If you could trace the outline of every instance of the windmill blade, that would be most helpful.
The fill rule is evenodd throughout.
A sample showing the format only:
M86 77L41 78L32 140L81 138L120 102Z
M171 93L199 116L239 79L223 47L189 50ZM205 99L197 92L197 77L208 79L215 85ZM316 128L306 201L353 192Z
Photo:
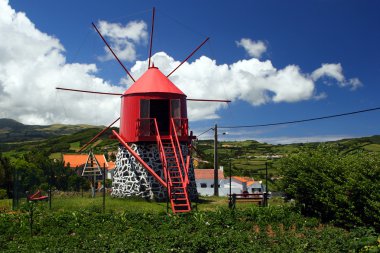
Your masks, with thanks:
M121 96L124 94L118 93L112 93L104 92L90 91L86 90L72 89L68 88L56 87L57 90L71 91L75 92L90 93L95 94L110 95Z
M99 35L102 39L103 41L109 49L115 58L126 72L131 79L132 79L134 83L135 81L135 80L127 69L117 56L112 49L108 43L102 35L94 23L92 21L92 24L95 29Z
M168 77L172 74L184 63L191 57L195 54L195 52L199 50L210 38L208 36L192 53L184 60L171 72L166 76Z
M57 90L71 91L76 92L88 93L97 94L108 95L123 96L123 94L121 93L115 93L101 92L84 90L74 89L68 88L56 87ZM188 98L185 100L195 102L217 102L228 103L232 102L231 100L227 100L211 99L198 99Z
M153 39L154 25L155 13L155 9L153 6L152 21L152 25L151 32L150 43L149 56L148 65L148 69L150 68L151 64L151 57L152 53Z
M111 127L120 119L120 117L113 122L107 127L100 132L87 143L77 152L80 152L90 145L92 143L98 138Z
M188 101L201 102L220 102L229 103L232 101L230 100L223 100L207 99L194 99L189 98L185 99Z

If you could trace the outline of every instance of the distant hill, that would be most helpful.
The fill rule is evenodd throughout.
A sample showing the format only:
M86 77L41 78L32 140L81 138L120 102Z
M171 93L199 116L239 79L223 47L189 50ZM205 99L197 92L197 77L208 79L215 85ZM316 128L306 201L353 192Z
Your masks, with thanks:
M94 126L82 124L76 125L71 125L57 124L41 126L39 125L26 125L11 119L0 119L0 152L10 152L14 154L37 150L41 151L45 151L49 154L65 152L64 153L76 152L105 127L103 126ZM112 128L105 132L91 147L97 152L102 152L109 149L111 147L112 150L117 150L117 141L109 138L112 129L119 130L116 128Z
M70 125L56 124L44 126L32 125L26 125L11 119L0 119L0 152L23 152L30 151L35 149L44 150L51 153L70 152L76 152L102 129L102 126L80 125ZM230 162L229 157L234 159L233 165L241 170L245 170L259 169L263 168L268 159L275 163L278 157L297 151L300 147L307 146L315 146L320 143L300 143L281 145L274 145L266 143L262 143L252 140L244 141L229 141L219 142L219 164L228 168ZM344 153L359 149L374 152L380 152L380 135L374 135L376 136L340 140L332 142L338 144ZM199 167L209 168L213 166L213 140L200 140L196 146L196 151L193 156L199 161ZM108 138L112 134L110 129L93 144L94 151L103 152L103 150L111 150L116 151L118 143L115 139Z
M62 159L61 154L78 152L80 148L93 138L103 127L99 126L81 125L66 125L58 124L46 126L36 126L26 125L11 119L0 119L0 152L4 153L10 156L17 156L26 152L35 151L43 151L52 158L57 159ZM314 147L321 143L302 143L275 145L266 143L262 143L252 140L244 141L224 141L218 143L219 166L224 166L225 173L229 173L231 167L232 175L247 176L255 178L257 180L264 180L265 176L265 168L267 167L270 180L270 189L276 189L275 181L279 174L277 166L282 157L297 151L303 147ZM342 152L349 152L359 150L380 153L380 135L374 135L376 136L340 140L332 142L339 146ZM193 153L194 163L197 168L213 168L214 151L213 140L199 140L195 146L196 152ZM96 153L108 154L110 152L117 152L119 142L115 139L108 138L112 135L112 130L118 130L116 127L108 130L97 140L90 147Z
M94 126L81 124L79 125L66 125L62 124L44 125L26 125L19 122L15 120L6 118L0 118L0 143L7 143L27 141L43 140L52 137L72 134L85 129L94 128L102 128L102 126Z
M274 145L265 143L260 143L253 140L248 140L244 141L227 141L219 142L218 149L219 165L224 167L225 171L229 171L230 165L232 168L232 174L264 178L258 175L268 166L268 172L270 177L276 177L278 173L276 166L280 158L294 152L298 152L299 149L303 147L314 147L322 143L301 143ZM358 150L362 150L370 152L375 152L380 154L380 135L374 135L376 136L358 138L346 139L332 142L328 142L336 144L343 153L354 152ZM200 168L213 168L214 148L213 140L199 140L195 148L196 152L194 156L196 159L196 165Z

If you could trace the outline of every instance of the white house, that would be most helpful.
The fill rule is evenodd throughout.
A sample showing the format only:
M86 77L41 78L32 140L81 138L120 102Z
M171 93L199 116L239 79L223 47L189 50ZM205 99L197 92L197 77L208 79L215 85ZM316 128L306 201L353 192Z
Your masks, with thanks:
M214 196L214 169L194 169L197 188L198 193L202 196ZM240 194L246 191L249 193L256 193L265 191L264 185L259 181L255 181L251 178L247 177L243 177L233 176L231 179L231 194ZM219 196L227 196L230 192L230 177L225 178L223 172L223 168L218 170L219 192Z
M213 196L214 194L214 169L194 169L195 177L197 188L198 194L202 195L203 196ZM218 169L219 192L221 187L224 183L224 178L223 169Z

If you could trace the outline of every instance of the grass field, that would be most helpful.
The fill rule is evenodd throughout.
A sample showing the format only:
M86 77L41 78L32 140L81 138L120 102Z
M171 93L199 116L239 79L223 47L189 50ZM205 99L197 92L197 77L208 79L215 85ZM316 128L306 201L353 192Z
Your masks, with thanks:
M80 149L80 142L78 141L76 142L70 143L70 150L77 151Z
M95 198L92 198L89 193L85 192L83 196L79 193L65 193L53 194L51 210L55 212L68 211L93 210L98 211L102 210L103 201L102 194L98 193ZM106 212L124 212L126 211L156 213L167 212L167 203L165 202L148 201L143 199L133 198L126 199L114 198L107 195L105 201L105 206ZM228 197L201 197L198 203L193 202L193 209L200 211L214 210L221 207L228 207ZM4 199L0 201L0 211L8 212L12 210L12 199ZM284 203L282 199L276 198L269 199L269 205L283 205ZM238 203L237 208L243 208L251 207L257 204L249 203ZM38 202L38 205L44 208L49 208L48 201ZM26 206L26 199L21 199L19 203L20 207Z
M370 144L365 146L364 145L364 149L372 152L380 152L380 145L378 144Z
M166 213L166 204L135 199L124 199L106 198L106 212L102 213L102 197L90 198L87 193L83 197L78 193L57 194L53 199L51 212L46 201L30 206L21 203L20 211L11 211L11 200L0 200L0 252L192 252L196 253L201 252L378 252L380 245L380 238L371 228L360 228L349 231L326 224L322 224L318 219L304 217L290 205L286 205L279 199L274 199L268 208L261 208L248 204L238 204L236 210L227 209L227 198L219 197L202 198L202 203L198 204L198 209L186 214L174 215Z

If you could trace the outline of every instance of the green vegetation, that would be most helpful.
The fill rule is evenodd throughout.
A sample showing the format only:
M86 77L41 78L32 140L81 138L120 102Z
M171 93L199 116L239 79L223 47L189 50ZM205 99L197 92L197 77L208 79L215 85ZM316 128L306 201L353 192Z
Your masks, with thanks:
M343 252L380 252L380 202L380 136L343 140L324 145L316 143L281 145L272 145L251 140L219 142L219 163L228 173L231 163L232 175L253 177L257 180L264 179L264 167L268 165L270 190L284 191L291 202L285 204L281 198L271 198L269 208L259 208L249 204L238 203L236 211L225 209L228 199L214 197L202 199L192 213L174 216L166 214L166 203L151 202L138 199L117 199L106 196L106 214L102 213L102 197L90 198L88 192L89 182L64 165L61 158L63 152L75 152L99 132L100 128L80 125L74 132L75 127L62 125L45 126L33 129L17 122L0 120L0 190L0 252L92 251L133 252L257 252ZM13 190L16 181L19 193L32 192L38 189L47 190L50 184L53 190L52 210L45 201L30 207L22 198L20 210L11 211ZM213 140L197 141L194 157L198 158L200 168L213 168ZM108 131L92 145L95 153L105 153L116 150L119 142L108 138L112 130ZM32 236L29 228L30 210L34 210ZM85 190L84 197L80 194L80 189Z
M103 214L96 210L85 209L78 211L49 212L34 206L33 211L33 227L31 231L29 224L30 219L29 213L18 213L14 214L0 213L0 245L2 252L86 252L90 251L99 252L244 252L356 252L367 250L376 250L379 246L378 237L373 230L361 228L348 231L328 225L322 225L316 219L305 218L296 212L290 207L276 207L264 208L254 207L232 211L224 208L218 208L213 211L206 211L194 212L182 215L170 216L163 212L126 211L119 213L108 212Z
M308 148L312 149L318 147L319 143L304 143L281 145L273 145L265 143L260 143L253 140L248 140L244 141L223 141L218 143L218 147L219 165L224 167L225 173L229 171L231 161L232 175L253 177L257 180L265 180L265 173L264 169L267 163L268 167L269 187L272 191L282 190L276 181L282 176L279 170L279 164L282 158L297 153L304 148ZM380 136L367 137L330 142L331 144L335 144L338 150L343 153L362 151L378 154L380 154ZM196 145L196 151L193 156L200 160L198 168L213 168L214 142L211 140L199 140Z
M372 226L380 232L380 158L377 154L360 151L350 152L342 152L337 145L320 145L315 149L306 148L281 160L280 166L283 177L281 181L282 187L287 194L289 198L295 199L303 214L310 216L315 216L320 218L325 222L332 222L335 224L346 227L363 226Z
M42 126L36 125L25 125L14 120L2 118L0 121L0 143L10 143L26 141L30 141L43 140L51 137L72 134L81 130L90 128L94 128L94 126L86 125L68 125L58 124Z

